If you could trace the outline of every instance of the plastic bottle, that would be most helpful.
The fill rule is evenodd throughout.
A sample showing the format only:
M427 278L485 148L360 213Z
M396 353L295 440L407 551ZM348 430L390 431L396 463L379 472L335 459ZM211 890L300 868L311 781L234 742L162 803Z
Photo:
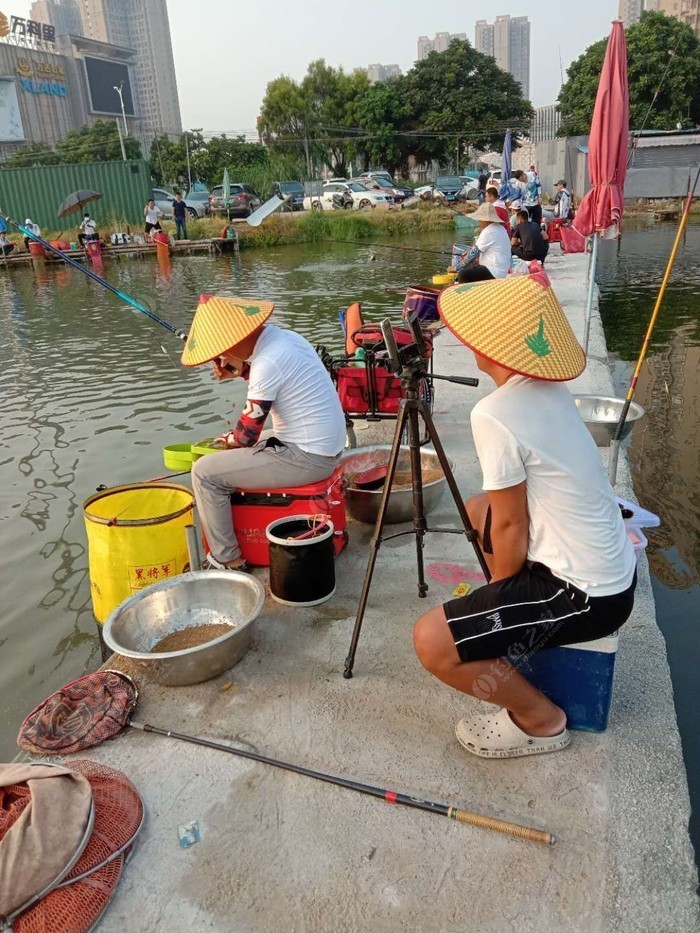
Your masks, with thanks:
M360 368L366 368L366 350L362 347L358 347L355 352L355 361L356 365Z

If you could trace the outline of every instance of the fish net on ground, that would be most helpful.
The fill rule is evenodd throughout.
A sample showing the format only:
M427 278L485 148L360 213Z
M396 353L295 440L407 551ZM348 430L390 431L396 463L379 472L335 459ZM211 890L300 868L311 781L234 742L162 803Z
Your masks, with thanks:
M133 784L119 771L91 761L80 760L69 763L70 769L85 776L91 785L95 810L94 827L88 843L79 860L61 883L61 887L75 883L118 856L131 846L143 823L144 811L142 800Z
M48 894L32 907L23 913L13 922L12 929L15 933L89 933L105 911L114 893L122 873L125 855L119 855L86 877L67 886L58 888Z
M47 755L70 755L96 745L117 734L124 728L137 702L138 692L135 684L127 675L114 671L99 671L80 678L60 688L26 717L20 728L17 743L20 748L31 753Z

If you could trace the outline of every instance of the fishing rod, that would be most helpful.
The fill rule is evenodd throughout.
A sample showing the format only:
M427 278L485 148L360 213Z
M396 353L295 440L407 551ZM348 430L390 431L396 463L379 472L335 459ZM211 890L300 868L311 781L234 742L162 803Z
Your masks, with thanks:
M101 285L125 302L182 340L183 342L187 340L187 334L162 318L150 309L111 284L93 271L65 254L38 235L30 231L3 213L0 209L0 218L13 226L25 236L42 245L45 249L54 254L71 266L75 268L97 283Z
M441 803L425 800L377 786L362 783L340 776L325 773L262 755L253 751L163 729L147 724L129 721L130 727L146 733L156 734L212 749L265 764L381 799L389 803L403 805L447 817L458 822L496 831L541 844L552 846L556 843L556 836L549 832L487 816Z
M699 163L694 181L690 189L680 221L677 233L644 340L616 430L613 440L608 473L609 479L612 486L616 483L620 445L625 424L636 389L641 371L650 343L651 339L684 232L687 224L696 189L700 180L700 165Z
M425 249L398 245L378 244L368 243L361 241L329 239L324 242L336 244L337 243L352 245L363 246L370 248L378 248L417 252L435 255L452 255L451 251L443 250Z

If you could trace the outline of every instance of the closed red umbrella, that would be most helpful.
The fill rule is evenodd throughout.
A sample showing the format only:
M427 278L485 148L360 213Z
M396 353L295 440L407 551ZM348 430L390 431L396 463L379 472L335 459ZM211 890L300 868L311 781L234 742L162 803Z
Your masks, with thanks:
M627 169L629 129L629 97L625 32L621 21L615 21L609 40L598 89L589 140L589 176L593 187L583 199L577 211L574 226L583 236L605 231L620 222L624 206L623 190Z
M573 226L584 237L595 234L590 272L588 304L585 322L584 347L587 353L588 346L599 236L605 233L613 237L617 235L624 208L624 185L627 167L629 130L629 97L626 42L624 28L621 21L615 21L608 43L597 94L589 139L589 175L592 187L579 206Z

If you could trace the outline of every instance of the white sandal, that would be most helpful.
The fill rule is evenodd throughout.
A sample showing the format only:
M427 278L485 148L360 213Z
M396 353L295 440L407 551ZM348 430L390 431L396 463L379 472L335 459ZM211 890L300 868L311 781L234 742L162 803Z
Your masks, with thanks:
M569 745L572 737L566 728L557 735L550 737L530 736L518 727L512 719L507 709L503 708L495 712L482 714L475 713L459 721L455 730L457 739L466 750L478 756L486 758L502 758L519 757L556 751L564 748Z

